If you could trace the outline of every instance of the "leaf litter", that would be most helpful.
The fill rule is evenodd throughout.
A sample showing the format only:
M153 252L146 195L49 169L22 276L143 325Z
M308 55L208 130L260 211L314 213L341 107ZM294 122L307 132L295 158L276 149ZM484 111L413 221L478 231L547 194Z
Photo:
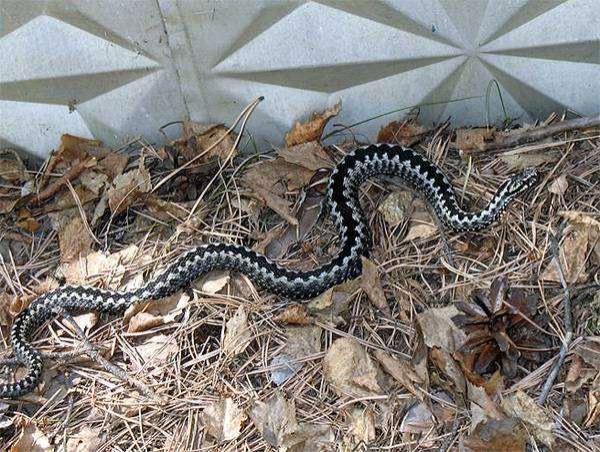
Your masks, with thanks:
M130 309L121 320L88 313L74 319L86 337L81 339L68 321L54 322L35 336L44 353L80 351L82 341L90 341L110 362L150 391L149 395L94 359L48 360L41 390L2 410L0 434L11 450L153 450L163 447L173 450L314 450L399 449L522 450L526 447L554 447L592 451L600 417L600 394L597 283L600 255L598 218L600 153L596 131L577 130L504 151L494 147L516 131L476 128L454 131L445 124L427 129L414 118L383 125L378 139L414 147L444 167L465 205L480 208L513 169L534 164L547 184L535 194L533 205L517 201L497 227L475 234L441 234L424 203L410 192L369 181L360 192L375 246L361 277L331 289L305 304L284 304L274 295L257 291L249 279L225 270L203 276L187 291ZM338 251L338 235L330 221L316 222L328 173L353 143L326 149L320 141L326 124L341 111L340 103L296 124L286 136L286 146L264 155L250 157L235 146L239 138L223 125L183 122L181 138L157 149L139 139L115 151L98 141L64 135L60 146L39 169L10 149L0 154L0 247L2 283L0 287L0 330L5 340L12 319L37 296L67 282L122 290L138 288L175 256L194 245L213 241L248 244L295 268L310 269L326 261ZM572 314L577 338L544 406L536 402L562 341L565 325L561 279L547 235L564 221L558 256L576 303ZM452 251L451 261L444 258L448 245Z

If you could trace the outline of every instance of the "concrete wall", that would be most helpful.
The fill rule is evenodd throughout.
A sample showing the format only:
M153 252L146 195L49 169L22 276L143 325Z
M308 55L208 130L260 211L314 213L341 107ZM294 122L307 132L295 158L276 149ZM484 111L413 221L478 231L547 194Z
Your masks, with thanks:
M343 112L334 122L351 124L394 110L426 103L419 113L425 123L451 118L455 125L501 121L505 115L496 89L488 90L492 79L498 82L507 114L526 122L567 108L585 116L600 112L600 2L596 0L333 0L315 1L255 0L84 0L80 1L4 0L0 4L0 146L17 147L42 157L56 146L62 132L99 138L114 146L138 135L158 144L166 138L158 129L166 123L186 118L208 122L230 122L249 101L262 94L265 98L248 126L260 146L280 143L288 126L314 109L321 109L343 99ZM355 127L352 131L371 141L381 125L404 114L397 113ZM178 135L178 127L168 127L167 135Z

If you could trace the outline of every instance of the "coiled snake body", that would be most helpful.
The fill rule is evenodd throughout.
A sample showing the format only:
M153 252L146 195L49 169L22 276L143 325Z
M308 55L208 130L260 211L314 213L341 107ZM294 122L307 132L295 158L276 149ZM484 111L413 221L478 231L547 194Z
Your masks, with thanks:
M441 222L454 231L477 231L485 228L495 221L513 199L534 185L537 179L536 170L527 169L505 181L485 208L479 212L469 213L460 208L451 184L438 167L413 150L398 146L384 144L361 147L346 156L333 171L329 180L323 208L330 213L340 234L338 255L329 262L311 271L301 271L285 268L244 246L224 244L212 244L196 247L179 256L163 273L137 290L122 292L82 286L65 286L44 294L17 316L13 324L10 337L16 358L29 369L26 376L16 382L0 385L0 397L15 397L31 391L40 381L43 365L41 354L28 342L29 336L44 322L57 316L62 312L79 313L92 310L110 314L122 314L130 305L146 300L164 298L184 288L200 275L214 269L231 269L245 274L263 289L290 299L309 299L335 285L362 274L362 257L368 253L370 246L370 234L358 198L358 188L367 178L378 175L398 176L408 185L423 194Z

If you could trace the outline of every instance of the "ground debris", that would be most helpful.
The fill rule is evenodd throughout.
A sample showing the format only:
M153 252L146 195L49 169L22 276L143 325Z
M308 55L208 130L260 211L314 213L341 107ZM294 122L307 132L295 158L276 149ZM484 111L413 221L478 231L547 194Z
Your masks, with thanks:
M447 122L431 129L397 116L381 129L380 140L409 145L439 164L452 182L463 208L480 209L514 169L535 165L542 180L531 195L511 205L498 225L476 233L451 233L438 226L421 198L379 179L362 185L360 197L374 246L360 277L339 285L308 301L295 303L264 291L235 271L214 271L170 298L139 303L119 318L91 312L74 317L76 326L63 318L38 328L34 341L44 353L58 354L46 360L43 381L36 392L0 408L0 449L14 450L124 450L129 449L339 451L400 449L423 450L508 450L547 447L592 451L600 415L600 349L598 337L600 245L598 219L600 154L596 129L565 131L530 141L532 136L563 123L555 118L542 126L502 130L489 126L454 131ZM197 245L218 242L241 244L267 253L270 258L290 268L309 270L324 264L340 250L339 234L328 218L316 222L327 178L336 162L357 144L349 139L369 140L350 128L346 141L327 148L321 142L324 127L339 111L339 104L292 128L285 146L263 155L243 146L253 141L244 130L238 136L222 125L183 122L182 137L158 149L140 139L114 150L97 141L64 134L59 148L39 167L13 151L0 153L0 340L6 346L12 320L38 296L65 284L82 284L124 291L137 289L179 255ZM573 302L573 337L564 362L542 406L536 402L565 337L564 290L548 240L561 224L564 228L558 252ZM80 350L89 342L124 375L108 370ZM519 146L510 150L499 146L517 138Z

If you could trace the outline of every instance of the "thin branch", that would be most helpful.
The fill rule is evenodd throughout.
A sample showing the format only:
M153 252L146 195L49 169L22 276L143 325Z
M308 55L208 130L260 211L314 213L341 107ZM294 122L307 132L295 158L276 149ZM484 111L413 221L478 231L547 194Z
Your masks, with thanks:
M496 132L494 136L494 141L484 145L483 149L469 150L464 150L465 154L479 154L494 150L503 149L526 143L543 139L565 131L584 129L600 126L600 115L595 116L580 118L564 121L546 126L539 127L528 129L518 132L514 132L506 133Z
M567 355L573 335L572 320L571 297L571 292L565 277L561 259L560 258L559 239L557 236L561 237L566 223L562 223L559 227L556 235L551 232L549 233L550 249L555 260L559 277L564 293L563 308L564 306L564 320L565 336L557 358L548 376L538 399L538 404L543 405L545 402L550 392Z
M127 372L104 358L99 351L85 336L85 334L70 314L61 310L60 313L63 317L72 327L82 342L85 353L94 361L101 365L105 370L113 375L117 378L135 387L148 398L156 398L154 391L139 381L131 378L128 376Z

